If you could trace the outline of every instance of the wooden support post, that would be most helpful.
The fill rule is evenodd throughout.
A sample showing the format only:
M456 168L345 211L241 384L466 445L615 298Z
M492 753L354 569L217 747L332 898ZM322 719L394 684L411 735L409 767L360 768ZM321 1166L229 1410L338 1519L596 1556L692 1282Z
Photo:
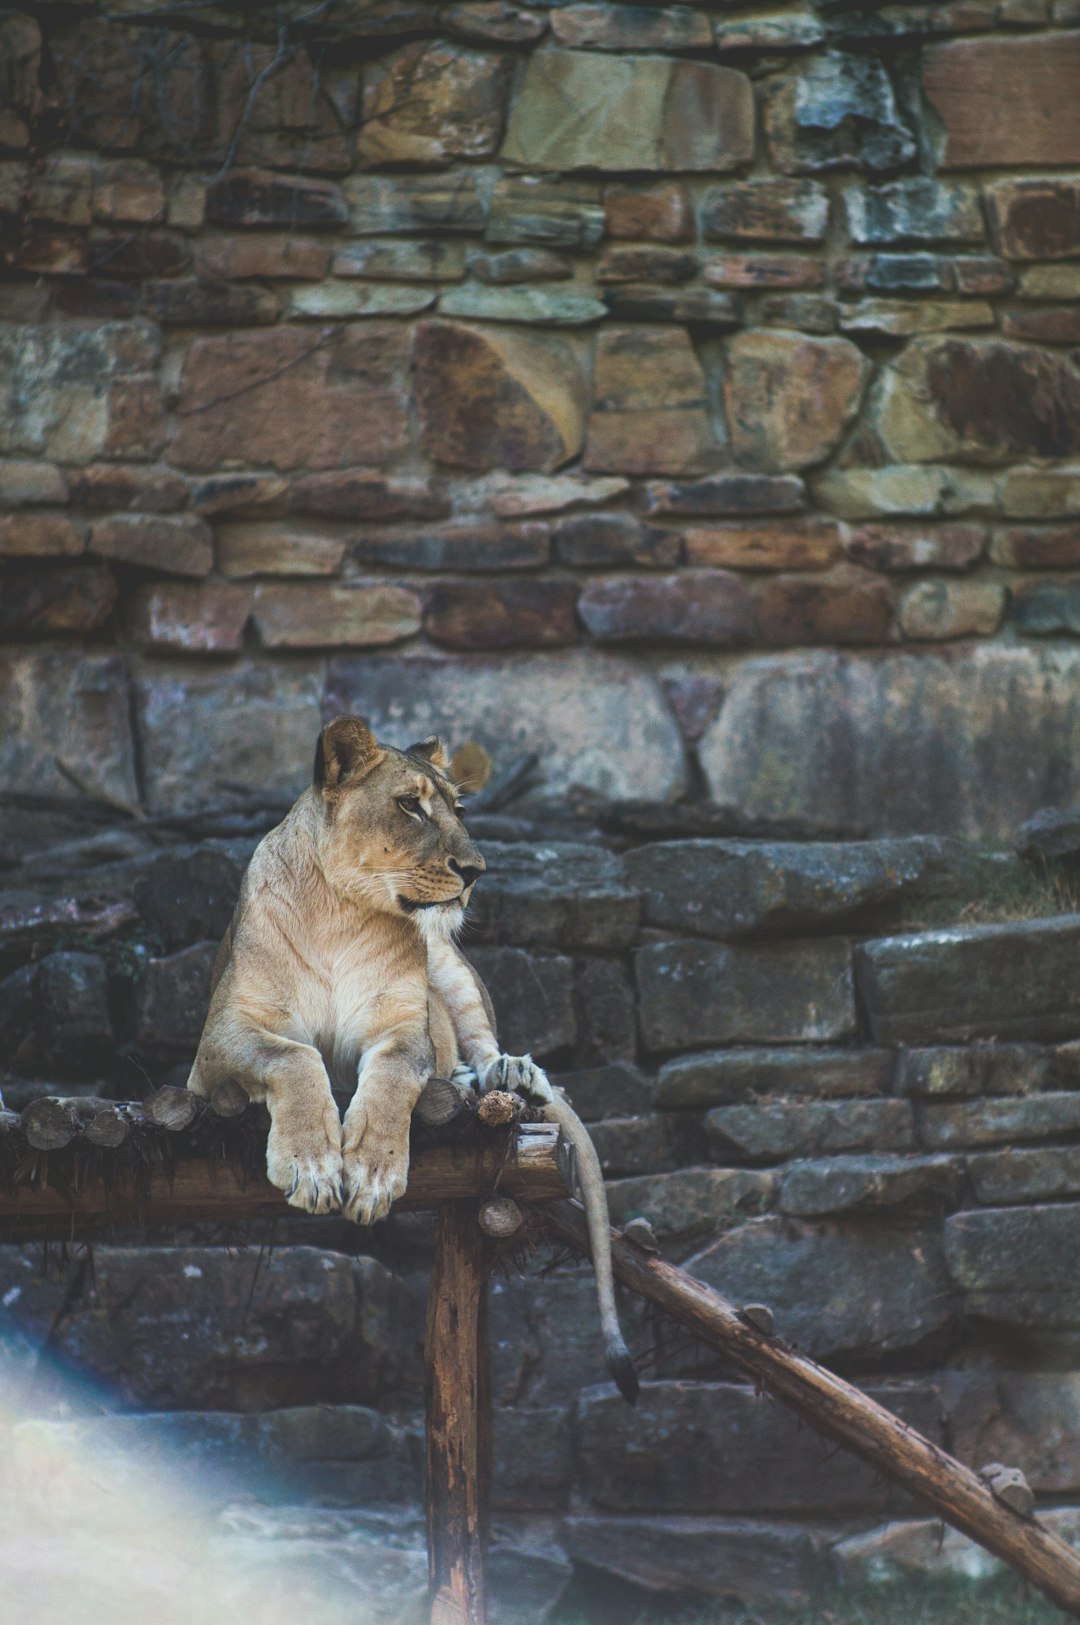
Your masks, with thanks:
M427 1473L427 1516L431 1625L485 1625L484 1545L486 1536L491 1427L489 1354L487 1334L487 1285L494 1247L479 1225L476 1202L447 1202L438 1206L436 1242L429 1289L425 1345Z
M675 1318L708 1345L734 1361L820 1433L852 1451L901 1484L953 1526L1014 1567L1070 1616L1080 1619L1080 1555L1033 1517L1025 1516L1003 1501L973 1472L852 1385L796 1351L771 1332L771 1316L758 1304L741 1312L721 1295L678 1268L640 1249L612 1231L612 1262L616 1278ZM541 1209L552 1233L587 1256L589 1247L585 1213L576 1202L556 1201Z

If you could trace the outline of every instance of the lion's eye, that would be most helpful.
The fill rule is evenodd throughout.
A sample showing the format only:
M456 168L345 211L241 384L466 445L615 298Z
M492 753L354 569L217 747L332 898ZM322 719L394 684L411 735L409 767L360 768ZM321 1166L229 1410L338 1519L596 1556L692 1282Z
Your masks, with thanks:
M419 813L421 805L420 800L417 796L407 796L398 799L398 806L407 814L412 815Z

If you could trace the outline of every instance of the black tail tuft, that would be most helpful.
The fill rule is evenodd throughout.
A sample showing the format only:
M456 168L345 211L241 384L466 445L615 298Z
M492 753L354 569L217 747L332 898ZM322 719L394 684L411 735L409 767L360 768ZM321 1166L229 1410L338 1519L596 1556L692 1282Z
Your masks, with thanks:
M634 1406L639 1393L639 1379L631 1357L624 1343L620 1341L607 1344L605 1351L605 1362L608 1370L620 1393L627 1403Z

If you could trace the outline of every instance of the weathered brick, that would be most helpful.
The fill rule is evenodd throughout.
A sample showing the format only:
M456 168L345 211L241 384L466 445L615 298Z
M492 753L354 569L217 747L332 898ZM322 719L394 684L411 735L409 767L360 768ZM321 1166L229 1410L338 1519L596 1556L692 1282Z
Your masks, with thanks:
M69 486L66 474L56 464L29 459L0 459L0 502L5 510L42 505L64 505L68 500Z
M696 255L683 250L662 246L611 247L604 253L596 268L597 280L602 283L641 282L678 284L685 281L694 275L697 265Z
M591 471L637 473L665 472L683 474L703 472L715 463L719 452L709 418L706 379L685 331L648 327L619 327L600 330L597 349L594 400L585 452L585 467Z
M917 640L941 640L975 636L988 636L997 630L1004 612L1006 597L1005 588L999 583L991 581L937 581L922 581L905 592L900 604L899 619L903 636Z
M296 327L196 339L187 352L180 383L177 427L170 454L181 466L201 470L246 463L284 468L324 469L357 463L378 464L403 450L406 434L405 379L408 362L408 335L389 325L373 323L358 327L312 330Z
M1080 1146L1025 1148L1008 1144L1004 1150L969 1156L966 1160L966 1171L977 1201L988 1206L994 1206L1080 1196Z
M292 585L264 583L255 587L252 603L252 617L263 644L268 648L343 647L373 647L401 641L420 630L420 599L404 587L368 583Z
M0 636L15 641L61 635L87 635L101 630L109 620L117 599L116 583L107 570L91 565L74 564L55 567L12 566L5 572L0 600Z
M835 522L820 520L769 524L694 526L684 531L687 562L691 564L762 570L800 570L824 568L839 557L841 549L841 528Z
M1044 580L1021 581L1010 588L1010 618L1023 632L1037 636L1052 636L1063 633L1070 634L1080 631L1080 582L1070 578Z
M355 235L407 234L442 231L455 233L483 231L487 212L485 200L479 191L475 172L465 169L432 175L353 175L343 184L349 211L349 230Z
M1080 313L1074 305L1048 308L1023 310L1019 309L1002 312L1001 329L1005 336L1031 342L1075 345L1080 342Z
M793 243L821 242L824 238L828 222L829 202L825 188L818 182L779 178L726 183L706 193L702 211L702 228L706 241L747 240Z
M753 598L736 575L724 570L696 570L668 576L620 576L587 584L578 603L578 613L591 636L604 643L649 640L729 646L750 641L754 626Z
M590 51L554 50L533 53L512 106L501 154L504 161L543 170L658 171L712 171L737 167L752 159L754 148L754 113L751 83L744 74L708 63L658 56L600 56Z
M492 197L485 236L489 242L500 244L521 244L572 250L594 248L603 237L605 222L600 186L594 182L556 178L541 180L504 176L497 181Z
M201 235L194 246L195 268L200 276L212 281L244 280L249 278L272 279L320 280L328 273L331 251L327 243L317 237L286 233L265 233L256 234Z
M290 512L335 519L387 521L398 519L438 519L449 513L450 505L445 489L428 478L384 475L375 469L356 468L337 470L302 477L291 484L289 495Z
M410 569L491 572L509 569L533 569L546 563L550 554L550 534L548 525L537 520L516 525L459 522L442 527L381 531L367 528L353 547L353 555L361 564L386 564Z
M213 567L213 552L211 532L205 521L193 515L167 516L127 514L95 521L90 528L88 549L102 557L182 576L205 577Z
M499 285L569 279L573 274L573 264L567 257L542 248L520 248L491 253L477 253L469 256L469 268L482 281Z
M776 645L831 644L871 644L889 641L893 631L893 599L890 585L880 577L855 565L839 565L825 574L808 576L778 576L763 583L758 599L758 630L763 642Z
M766 133L773 162L783 171L794 174L854 167L874 173L893 171L916 156L916 143L900 111L886 66L876 57L831 51L812 56L806 65L770 80L766 86L765 111Z
M844 195L849 230L854 241L860 244L889 244L907 241L924 242L982 242L984 231L978 188L964 183L942 183L924 175L879 187L853 187Z
M131 596L126 611L128 631L138 646L158 651L180 653L211 653L234 652L240 649L251 606L247 589L224 583L207 582L198 584L164 583L140 586Z
M678 182L663 182L654 184L613 184L605 188L603 197L607 231L612 238L677 243L692 239L694 234L693 210L687 188Z
M217 552L219 569L228 578L242 578L259 575L315 576L338 574L345 553L346 542L343 536L326 533L318 527L269 521L225 524L217 528Z
M425 449L440 463L482 470L500 466L515 470L553 470L579 453L584 435L586 398L580 353L572 340L550 334L524 333L445 322L424 322L417 331L415 351L417 400Z
M984 301L966 300L896 300L860 299L856 306L840 308L840 327L844 333L873 334L891 337L904 337L919 333L992 328L997 324L993 307Z
M165 212L165 188L161 172L154 166L139 159L95 159L92 178L92 210L95 220L126 224L155 224L163 219Z
M698 517L740 517L746 515L781 514L795 512L804 507L804 488L801 480L795 475L772 476L737 472L717 474L703 480L651 482L645 487L645 509L652 514Z
M731 295L698 288L673 291L641 284L611 288L605 293L604 302L608 312L615 320L692 323L717 328L730 328L736 326L740 318L740 307Z
M71 502L77 507L98 511L124 510L145 513L169 512L187 506L188 482L173 470L162 465L95 463L67 471L67 480Z
M539 39L548 28L548 19L543 13L526 9L507 0L463 0L444 8L441 15L447 26L455 33L465 38L488 42L525 43Z
M1049 260L1074 257L1080 253L1080 182L1064 178L1016 178L994 184L987 189L986 197L997 249L1009 259L1032 260Z
M929 46L923 54L922 74L924 91L944 129L943 166L953 168L1043 164L1060 167L1080 160L1080 108L1074 90L1080 70L1080 32L1035 37L957 40ZM1000 116L1001 107L1009 107L1009 117Z
M1013 527L993 532L990 548L990 557L994 563L1013 568L1035 568L1068 569L1080 565L1080 524L1052 528Z
M0 555L6 558L55 556L62 557L79 556L85 549L85 526L75 524L67 514L39 510L0 514Z
M708 48L712 41L708 19L685 6L644 9L632 4L568 4L555 7L550 13L552 34L558 44L566 47L619 51L635 50L672 51Z
M233 227L284 227L292 230L336 227L345 223L349 215L341 189L335 183L310 177L288 176L251 169L234 169L208 187L206 198L206 220L214 225Z
M459 280L465 272L465 245L460 243L434 240L426 242L391 241L367 241L354 244L334 254L333 271L335 276L394 281L449 282Z
M870 365L854 344L841 338L818 339L764 330L739 334L728 344L723 388L735 456L748 468L779 472L819 463L833 451L856 414Z
M511 62L502 56L466 50L440 41L417 41L406 45L375 63L365 74L362 121L357 152L363 164L408 163L444 164L457 158L479 159L493 155L501 135Z
M956 1205L960 1171L957 1159L946 1157L827 1156L819 1160L794 1162L783 1177L779 1200L780 1211L800 1218L901 1207L906 1211Z
M554 544L557 557L565 564L581 566L627 565L669 567L680 562L681 544L678 533L645 523L631 514L621 513L576 514L561 521L554 529Z
M254 286L240 286L186 278L147 282L144 286L144 309L147 314L166 324L197 326L246 326L265 325L276 321L282 305L274 292Z
M770 254L744 254L710 258L705 261L702 270L703 280L711 286L726 289L815 289L825 285L825 265L806 256Z
M570 644L578 640L575 613L577 589L573 583L555 580L525 580L475 584L442 583L428 594L423 627L434 642L457 649L497 649L519 647L552 647Z
M954 570L966 569L981 557L986 544L986 529L980 525L959 524L917 525L913 524L871 524L852 527L844 539L844 553L854 562L877 570L904 571L927 568Z

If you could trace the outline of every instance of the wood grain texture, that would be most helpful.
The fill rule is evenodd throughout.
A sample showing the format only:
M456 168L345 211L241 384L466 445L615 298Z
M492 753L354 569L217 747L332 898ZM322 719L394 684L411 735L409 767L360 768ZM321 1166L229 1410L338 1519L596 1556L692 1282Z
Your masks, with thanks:
M230 1164L214 1165L204 1159L179 1160L171 1172L155 1168L144 1185L137 1184L119 1161L108 1185L98 1176L77 1187L67 1181L63 1187L22 1185L13 1190L0 1188L0 1238L12 1240L51 1235L77 1236L104 1224L138 1221L152 1226L197 1222L238 1222L289 1211L284 1196L261 1175L250 1175ZM418 1151L411 1167L408 1188L395 1210L428 1208L449 1200L502 1194L538 1201L567 1195L571 1187L569 1150L554 1124L519 1125L508 1142L496 1135L465 1144L435 1146Z
M487 1531L487 1496L490 1473L490 1380L487 1329L487 1286L494 1248L478 1224L476 1202L444 1203L438 1209L436 1241L430 1280L425 1345L428 1551L432 1625L485 1625L484 1547Z

